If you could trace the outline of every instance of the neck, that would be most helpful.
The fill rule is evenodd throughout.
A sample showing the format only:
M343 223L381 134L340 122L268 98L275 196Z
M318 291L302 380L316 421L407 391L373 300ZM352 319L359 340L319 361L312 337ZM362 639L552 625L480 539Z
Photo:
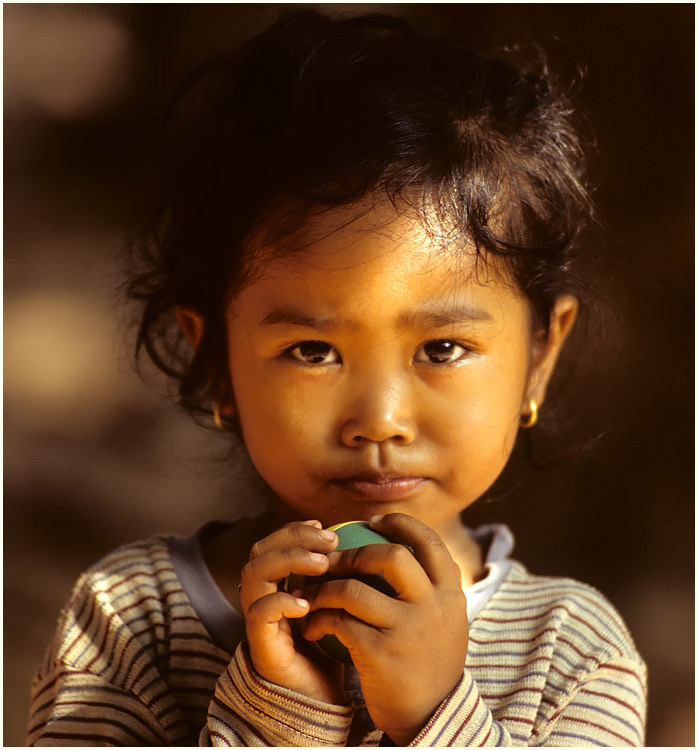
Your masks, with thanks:
M458 518L457 521L445 528L437 530L445 543L453 559L459 567L461 574L461 585L464 590L483 577L484 571L481 548L471 536Z

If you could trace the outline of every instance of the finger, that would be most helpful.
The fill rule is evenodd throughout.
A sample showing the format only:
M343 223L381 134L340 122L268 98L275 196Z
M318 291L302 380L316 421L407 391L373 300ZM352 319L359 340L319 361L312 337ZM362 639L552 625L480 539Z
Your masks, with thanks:
M286 592L278 591L255 601L249 608L246 618L247 626L255 630L263 629L268 626L277 624L284 618L291 619L303 617L309 612L309 603L306 599L294 596Z
M373 627L380 628L389 628L402 618L405 604L383 594L368 584L354 578L348 578L328 581L318 586L306 587L303 592L304 597L309 601L310 612L315 612L322 609L337 609L341 610Z
M322 529L319 521L312 520L308 521L289 523L256 542L252 547L250 554L251 560L272 550L287 547L299 547L313 551L326 553L334 549L338 541L336 534L330 530Z
M302 618L309 612L309 603L305 600L281 591L269 595L256 600L249 608L246 614L245 621L247 636L250 643L259 652L264 652L280 635L291 643L292 638L289 632L281 633L280 623L286 619Z
M327 556L319 552L313 552L296 547L273 550L252 559L242 568L241 575L240 599L245 615L252 603L277 591L280 582L292 574L317 576L322 574L328 569L329 563Z
M341 610L322 610L309 615L303 627L303 637L309 641L317 641L326 635L335 635L346 647L352 653L359 649L376 649L381 639L381 631L369 625Z
M428 594L432 589L432 583L418 561L403 544L374 544L362 547L332 552L329 556L329 574L338 577L351 577L362 574L380 575L393 587L397 598L407 601L414 601Z
M436 532L418 519L401 513L393 513L380 517L375 517L369 522L371 527L377 531L396 538L412 547L414 555L433 585L456 585L460 587L460 571L444 542Z

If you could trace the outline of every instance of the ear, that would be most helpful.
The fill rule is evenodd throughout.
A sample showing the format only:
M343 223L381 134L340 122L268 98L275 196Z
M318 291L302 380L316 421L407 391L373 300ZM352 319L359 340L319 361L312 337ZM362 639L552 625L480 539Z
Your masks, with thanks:
M202 316L192 308L179 306L175 308L175 312L180 328L195 349L198 347L204 332L204 321Z
M563 345L573 326L577 316L579 304L577 298L571 295L562 295L556 301L550 314L550 322L546 337L535 347L536 351L527 389L525 396L526 400L531 399L540 407L544 401L548 386Z
M176 317L182 331L195 349L197 349L204 333L204 320L201 314L192 308L180 306L175 308ZM234 417L235 409L232 404L222 401L218 406L220 410L220 414L230 419Z

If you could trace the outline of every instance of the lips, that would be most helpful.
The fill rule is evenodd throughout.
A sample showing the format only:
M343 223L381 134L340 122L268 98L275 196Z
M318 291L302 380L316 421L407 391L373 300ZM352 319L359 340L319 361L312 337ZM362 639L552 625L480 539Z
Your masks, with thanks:
M386 474L369 473L343 478L332 479L331 483L352 494L373 501L382 501L386 502L404 499L412 494L428 481L426 477L416 476L401 476Z

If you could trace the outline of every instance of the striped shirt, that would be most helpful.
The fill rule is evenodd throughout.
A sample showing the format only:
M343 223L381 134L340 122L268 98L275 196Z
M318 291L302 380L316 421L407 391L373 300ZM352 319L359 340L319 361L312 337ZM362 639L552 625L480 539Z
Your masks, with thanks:
M164 536L129 545L110 554L80 577L33 683L28 745L313 746L376 746L383 734L371 723L362 704L360 690L347 690L351 705L332 705L318 702L264 680L253 669L241 633L223 643L212 634L183 585L171 538ZM532 576L520 563L508 559L504 565L492 565L486 580L469 597L480 602L471 615L468 655L462 678L410 745L414 746L638 746L643 744L646 704L646 669L622 620L610 604L593 588L569 579Z

